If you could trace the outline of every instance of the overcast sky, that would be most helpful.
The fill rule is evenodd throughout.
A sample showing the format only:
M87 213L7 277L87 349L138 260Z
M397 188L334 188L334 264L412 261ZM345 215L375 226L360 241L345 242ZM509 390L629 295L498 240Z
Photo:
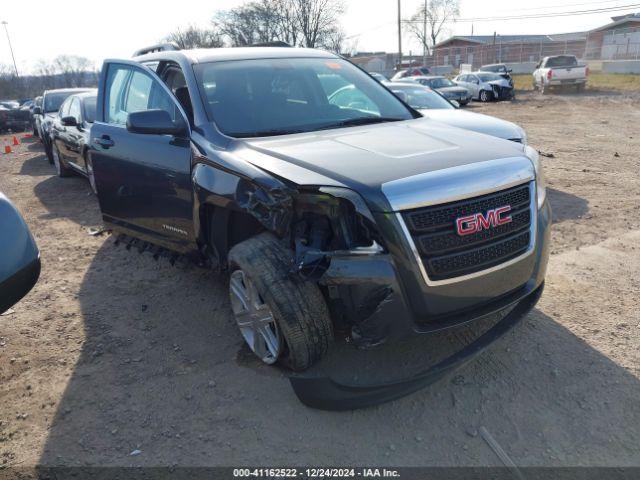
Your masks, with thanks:
M111 0L105 3L69 0L55 3L50 0L31 0L22 4L25 8L15 8L21 3L13 2L11 8L0 8L0 19L9 22L8 26L19 70L26 73L32 71L38 59L51 59L60 54L73 54L87 57L99 64L106 58L129 57L134 50L155 43L172 30L192 24L206 26L216 10L230 8L242 4L242 0L217 0L211 1L181 0L177 2L138 0ZM342 25L353 42L356 38L359 51L397 51L397 32L395 21L397 14L397 0L346 0L347 10L342 19ZM528 0L460 0L462 19L473 19L520 14L533 14L613 7L635 3L629 0ZM564 17L526 20L473 21L474 34L547 34L587 30L608 23L612 14L632 12L628 9L612 12ZM0 63L11 63L11 57L4 31L0 31ZM463 21L449 25L449 33L467 35L471 33L472 22ZM408 18L424 0L402 0L403 18ZM419 45L405 33L404 52L419 51Z

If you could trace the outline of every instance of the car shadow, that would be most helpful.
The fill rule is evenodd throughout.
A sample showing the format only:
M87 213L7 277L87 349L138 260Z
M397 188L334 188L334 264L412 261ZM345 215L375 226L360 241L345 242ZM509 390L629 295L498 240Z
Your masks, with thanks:
M574 220L582 218L589 212L588 201L581 197L552 188L547 188L547 195L552 208L553 219L553 223L560 223L569 220Z
M35 156L29 158L22 163L19 174L23 175L36 176L49 176L55 173L55 169L48 161L46 156L43 152L42 154ZM41 151L41 149L37 149L36 151Z
M34 193L49 212L41 217L45 219L65 218L81 225L97 225L102 222L96 197L91 191L88 181L80 176L72 175L73 176L62 178L52 175L35 185ZM44 166L36 163L36 159L31 159L29 165L23 165L24 171L31 171L30 175L50 175L56 172L51 172L52 168L44 158ZM46 169L47 173L38 173Z
M381 406L350 412L336 413L308 409L297 400L283 371L261 365L247 352L231 315L225 278L188 264L176 264L115 245L109 237L98 250L80 284L78 294L85 339L62 399L55 407L55 413L39 463L42 470L55 465L151 466L384 464L395 465L501 465L479 431L482 426L500 443L517 465L618 465L635 463L639 457L640 383L635 376L572 333L556 319L537 309L472 363L436 383L412 395ZM69 217L75 215L68 203L60 203L58 215Z

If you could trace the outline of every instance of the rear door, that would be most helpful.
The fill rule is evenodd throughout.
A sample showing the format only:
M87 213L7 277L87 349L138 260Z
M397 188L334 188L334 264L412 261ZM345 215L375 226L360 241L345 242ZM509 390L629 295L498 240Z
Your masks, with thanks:
M164 83L148 68L136 62L126 60L106 61L103 67L99 90L96 120L91 129L91 155L101 209L105 220L132 235L181 252L189 250L193 247L195 240L193 224L191 169L191 151L189 138L179 138L172 135L142 134L132 133L127 130L126 124L129 113L147 110L165 109L176 123L182 122L187 125L186 115Z

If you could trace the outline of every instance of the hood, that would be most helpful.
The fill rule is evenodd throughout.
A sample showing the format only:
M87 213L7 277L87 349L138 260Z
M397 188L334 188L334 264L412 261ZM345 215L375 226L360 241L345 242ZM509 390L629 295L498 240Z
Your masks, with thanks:
M501 78L503 79L486 82L487 83L491 85L495 85L503 87L511 87L511 85L507 79Z
M522 139L523 133L520 127L513 123L490 116L456 109L435 109L433 110L421 110L420 112L428 118L456 127L508 140L515 139Z
M233 151L238 157L264 170L298 185L347 187L358 192L374 211L389 211L390 206L382 193L381 184L432 171L478 162L501 158L524 156L522 146L512 142L507 142L453 127L425 118L413 120L276 137L239 140Z
M447 94L465 94L469 92L466 88L458 86L449 86L451 87L447 87L437 88L436 90L441 93L446 95Z

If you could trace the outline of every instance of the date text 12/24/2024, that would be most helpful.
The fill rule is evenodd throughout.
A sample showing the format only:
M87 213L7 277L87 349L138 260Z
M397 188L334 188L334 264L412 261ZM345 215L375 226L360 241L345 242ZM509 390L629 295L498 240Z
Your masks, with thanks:
M400 474L397 470L382 468L307 468L300 469L296 468L239 468L233 470L233 477L238 478L333 478L337 479L348 478L399 478Z

